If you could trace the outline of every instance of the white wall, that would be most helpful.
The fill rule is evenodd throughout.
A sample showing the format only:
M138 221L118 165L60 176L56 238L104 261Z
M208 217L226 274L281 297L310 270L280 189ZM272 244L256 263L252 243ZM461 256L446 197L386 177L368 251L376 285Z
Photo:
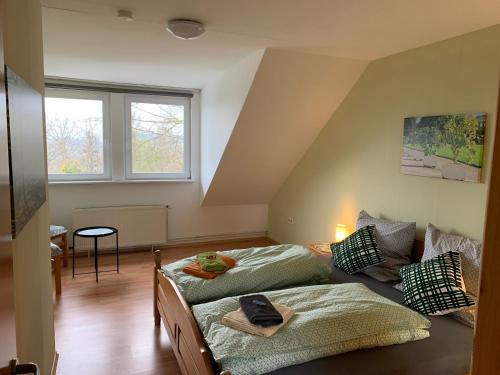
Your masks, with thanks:
M202 121L201 136L201 176L203 192L205 194L209 187L219 163L246 99L265 51L261 50L248 56L218 76L203 88L201 114Z
M200 207L201 186L200 177L200 122L199 109L200 105L199 94L195 94L192 104L193 111L192 118L192 143L191 147L192 155L192 182L120 182L49 184L50 208L50 219L53 224L63 225L69 229L72 229L72 212L74 208L125 205L152 204L168 204L171 208L169 212L169 240L191 240L197 237L204 237L224 235L262 233L267 230L267 205L220 206L214 207ZM116 115L111 119L112 137L123 140L124 118L120 115ZM113 154L114 160L122 160L123 150L115 147ZM120 98L115 97L110 105L116 105ZM120 145L124 142L114 142Z
M41 375L49 375L51 370L55 352L54 339L52 284L48 226L48 203L45 202L13 241L13 255L15 294L17 356L21 362L36 362L40 368ZM9 0L5 2L4 33L5 63L42 95L44 91L44 81L41 8L39 0Z

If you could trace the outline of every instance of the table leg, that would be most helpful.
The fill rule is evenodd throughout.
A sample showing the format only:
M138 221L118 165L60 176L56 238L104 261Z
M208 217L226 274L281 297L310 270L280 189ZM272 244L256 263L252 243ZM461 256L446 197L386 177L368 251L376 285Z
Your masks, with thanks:
M61 242L63 253L63 266L66 267L67 267L68 263L68 248L67 233L64 233L61 237Z
M73 232L73 240L72 263L72 273L73 279L75 276L75 254L76 244L75 239L75 235Z
M62 291L61 284L61 260L62 256L60 255L56 255L58 256L53 257L54 272L55 284L56 295L61 295L61 289Z
M98 282L98 247L97 249L98 243L98 237L94 237L94 248L95 266L96 278L96 282Z
M119 254L118 237L118 231L115 233L116 237L116 259L117 273L119 273Z

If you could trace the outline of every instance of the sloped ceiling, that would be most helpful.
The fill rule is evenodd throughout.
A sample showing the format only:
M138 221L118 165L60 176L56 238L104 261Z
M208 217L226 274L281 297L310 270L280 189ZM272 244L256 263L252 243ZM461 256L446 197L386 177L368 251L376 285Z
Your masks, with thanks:
M199 19L206 24L208 38L206 42L216 49L225 38L222 34L237 36L243 39L250 37L261 39L261 48L274 47L299 49L312 53L328 54L332 56L371 60L497 24L500 20L500 1L494 0L308 0L42 0L42 4L47 8L72 10L90 15L99 15L111 19L115 17L117 9L129 9L135 13L135 25L128 24L129 32L123 30L125 37L140 24L159 25L161 30L167 19L178 17ZM212 38L211 33L216 33L218 37Z
M257 49L278 48L353 59L372 60L500 23L500 1L492 0L279 0L41 0L44 6L43 19L45 66L46 74L84 79L200 88L210 80L212 75L222 71ZM207 32L200 38L186 42L177 39L165 30L166 20L179 17L195 18L205 22ZM116 18L117 9L128 9L134 12L134 22L125 22Z
M392 0L272 0L46 0L41 0L44 7L43 18L45 71L47 75L72 78L202 89L201 153L202 201L204 205L267 203L302 156L359 77L369 61L497 24L500 20L500 0L424 0L414 1ZM178 40L164 29L166 20L179 17L200 19L206 26L206 33L198 39L190 41ZM116 18L117 9L128 9L134 12L134 22L124 22Z
M211 183L220 161L247 97L264 54L264 50L260 50L248 56L225 71L203 87L201 106L201 175L202 195L206 193Z
M267 49L263 57L251 87L208 190L203 200L205 205L268 203L279 187L297 163L365 69L368 62L273 49Z

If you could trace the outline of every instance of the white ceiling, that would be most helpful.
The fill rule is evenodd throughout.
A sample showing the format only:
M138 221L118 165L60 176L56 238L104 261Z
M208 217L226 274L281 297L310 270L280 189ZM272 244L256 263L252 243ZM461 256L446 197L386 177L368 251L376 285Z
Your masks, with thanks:
M90 15L44 8L43 15L45 75L105 81L143 84L190 88L201 88L216 75L252 52L260 48L263 43L250 38L235 36L230 34L209 32L202 38L190 41L179 40L171 35L159 24L139 22L125 22L112 17Z
M275 47L340 57L369 60L410 49L500 23L500 1L494 0L254 0L42 0L44 7L44 36L46 63L46 74L102 80L190 87L202 87L211 77L256 49ZM175 17L190 17L206 22L207 33L198 40L190 41L177 40L166 32L163 26L166 20ZM135 22L125 22L114 18L118 8L131 9L135 15Z

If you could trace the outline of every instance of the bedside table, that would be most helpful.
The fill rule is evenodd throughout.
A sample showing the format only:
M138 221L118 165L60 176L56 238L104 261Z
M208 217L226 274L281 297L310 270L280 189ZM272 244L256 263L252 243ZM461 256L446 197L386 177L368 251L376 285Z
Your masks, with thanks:
M317 255L329 255L331 256L332 252L331 254L330 244L328 243L317 243L308 245L309 250Z
M317 244L312 244L308 245L308 248L311 252L319 257L321 261L331 266L332 258L332 254L330 248L330 244L328 243L315 243Z

